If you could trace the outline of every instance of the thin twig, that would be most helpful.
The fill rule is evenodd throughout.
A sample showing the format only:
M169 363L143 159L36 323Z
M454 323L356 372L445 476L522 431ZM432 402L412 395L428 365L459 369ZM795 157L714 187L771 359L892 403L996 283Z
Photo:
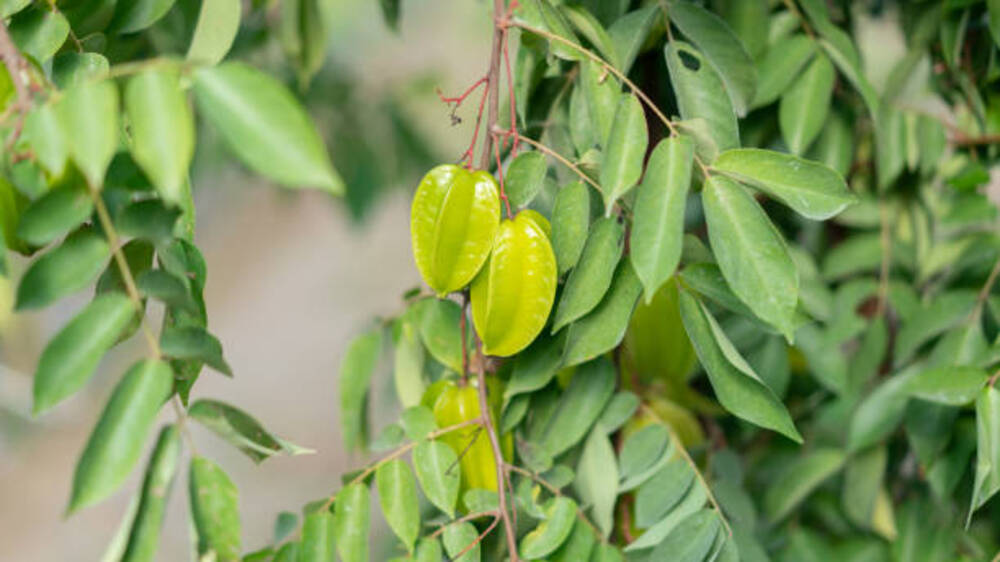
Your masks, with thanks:
M976 306L976 311L981 310L988 299L1000 271L1000 258L994 265L984 285L981 289L977 297Z
M519 133L515 133L515 138L522 142L530 145L539 151L553 158L573 172L587 183L596 189L599 193L603 193L601 186L588 176L577 166L565 157L554 150L538 141L522 135Z
M426 538L431 539L438 537L447 527L460 523L469 521L483 517L492 516L495 520L499 515L497 510L491 510L485 511L471 513L459 518L443 524Z
M799 19L806 34L811 38L815 39L815 34L808 22L797 6L794 0L783 0L786 7Z
M502 54L502 47L505 31L501 24L504 17L505 7L503 0L494 0L494 27L492 45L487 78L488 102L488 110L486 128L487 132L491 130L498 118L499 108L499 76ZM480 159L480 169L487 170L490 164L492 139L489 133L484 138L484 144Z
M516 531L511 520L507 505L507 498L506 481L504 477L504 467L505 463L499 441L496 429L489 414L490 410L488 398L484 366L485 360L479 360L476 365L478 384L478 390L480 410L483 423L488 435L494 459L498 493L498 508L505 527L505 532L510 559L513 562L519 560L517 549ZM481 348L477 353L481 354Z
M402 446L370 465L344 486L344 488L362 481L384 464L405 454L417 446L422 440L413 441ZM431 440L460 429L473 425L478 425L482 423L483 417L481 416L428 433L425 439ZM336 491L327 498L320 511L326 511L335 502L337 495Z

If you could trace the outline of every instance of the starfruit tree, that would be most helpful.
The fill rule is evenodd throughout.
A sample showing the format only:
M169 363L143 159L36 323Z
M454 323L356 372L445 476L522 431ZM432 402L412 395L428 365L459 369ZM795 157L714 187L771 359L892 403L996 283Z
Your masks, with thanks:
M226 402L189 396L203 366L228 374L220 343L208 330L202 293L207 268L192 240L194 216L189 175L198 112L246 166L281 185L343 191L316 126L284 83L244 62L223 62L240 28L249 36L274 20L301 87L323 66L323 3L288 0L278 8L229 1L68 4L10 0L0 4L4 151L0 206L5 247L32 258L17 287L17 308L37 310L95 283L95 297L47 344L34 379L34 411L41 415L85 386L105 351L134 335L145 340L149 355L122 375L79 458L68 509L71 513L109 497L136 468L160 410L169 401L177 419L160 429L133 504L105 559L153 560L170 487L187 456L190 518L198 560L351 561L382 559L431 561L999 560L1000 540L1000 393L1000 302L993 290L1000 267L996 164L1000 132L1000 2L764 0L496 0L482 7L494 28L484 74L453 98L441 93L442 117L471 124L468 144L458 157L415 178L410 220L414 265L424 282L348 345L339 372L339 412L345 447L374 453L373 461L335 480L316 500L277 515L274 537L242 537L236 486L187 438L189 423L203 424L257 461L303 449L269 432L251 415ZM389 371L399 407L394 423L368 404L383 371ZM381 1L388 24L400 25L400 2ZM151 304L164 310L158 332L145 313ZM388 527L374 534L372 512Z

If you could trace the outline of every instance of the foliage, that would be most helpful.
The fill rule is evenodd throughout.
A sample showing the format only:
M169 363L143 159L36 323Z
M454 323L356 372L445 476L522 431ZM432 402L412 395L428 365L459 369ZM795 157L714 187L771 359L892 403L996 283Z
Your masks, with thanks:
M857 2L812 0L495 1L492 51L487 74L447 103L453 110L480 95L475 132L458 165L438 165L419 183L411 212L415 264L429 287L405 294L403 311L370 327L349 345L339 372L340 412L346 446L385 453L344 480L341 489L277 518L274 538L241 537L237 489L222 468L192 448L185 424L200 423L255 460L309 451L273 434L249 413L217 399L187 400L204 366L231 377L221 342L209 332L202 293L207 268L195 244L190 169L205 121L247 168L284 187L349 195L358 214L370 205L355 158L329 157L320 129L290 87L251 64L269 8L255 2L170 0L81 6L11 1L0 3L0 104L4 110L0 224L6 250L32 257L16 291L19 309L43 308L94 283L96 296L48 343L35 374L34 411L43 414L85 386L106 351L139 333L148 343L148 357L132 366L115 386L77 465L68 513L108 498L136 467L160 409L171 401L178 420L161 428L121 539L113 541L107 559L151 560L183 448L189 456L190 520L200 560L366 560L371 555L423 560L991 560L1000 547L1000 389L1000 301L993 292L1000 265L995 162L1000 141L1000 1ZM327 4L317 0L286 0L271 20L301 92L322 72ZM374 424L367 405L374 373L390 361L401 414L397 423ZM405 176L429 157L390 106ZM371 491L396 542L388 552L369 549ZM150 298L166 310L158 335L145 314ZM381 1L388 25L399 25L400 2ZM356 166L342 178L333 162ZM334 101L350 115L349 97Z

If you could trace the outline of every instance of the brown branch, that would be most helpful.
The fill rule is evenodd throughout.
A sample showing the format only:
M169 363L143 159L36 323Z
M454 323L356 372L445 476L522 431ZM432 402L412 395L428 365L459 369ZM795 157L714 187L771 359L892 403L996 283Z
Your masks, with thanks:
M498 493L498 508L500 516L504 523L506 539L511 562L517 562L519 558L517 550L516 532L511 519L507 504L507 498L506 481L504 477L504 468L505 464L496 429L489 413L490 412L484 366L485 360L480 359L476 367L477 373L479 401L481 417L490 442L495 464ZM482 352L480 348L477 352L480 356Z
M977 136L967 136L963 134L957 134L949 139L950 144L957 146L976 146L994 144L1000 143L1000 134L992 134Z
M19 114L8 138L5 142L5 150L10 150L20 135L24 122L25 115L31 107L31 96L29 88L22 73L28 68L27 62L17 48L10 36L6 23L0 20L0 56L9 74L15 90L15 99L10 109Z
M494 28L492 46L487 76L488 102L486 129L488 133L497 122L499 111L499 79L502 54L502 48L506 32L504 27L505 9L504 0L494 0ZM480 168L484 170L488 169L490 162L492 144L493 140L491 134L486 134L480 159Z

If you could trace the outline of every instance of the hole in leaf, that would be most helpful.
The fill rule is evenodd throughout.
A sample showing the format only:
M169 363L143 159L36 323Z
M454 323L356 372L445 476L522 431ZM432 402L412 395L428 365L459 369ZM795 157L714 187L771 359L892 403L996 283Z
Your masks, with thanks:
M688 52L683 50L679 50L678 55L683 65L687 68L692 71L699 71L701 63L698 58L694 55Z

